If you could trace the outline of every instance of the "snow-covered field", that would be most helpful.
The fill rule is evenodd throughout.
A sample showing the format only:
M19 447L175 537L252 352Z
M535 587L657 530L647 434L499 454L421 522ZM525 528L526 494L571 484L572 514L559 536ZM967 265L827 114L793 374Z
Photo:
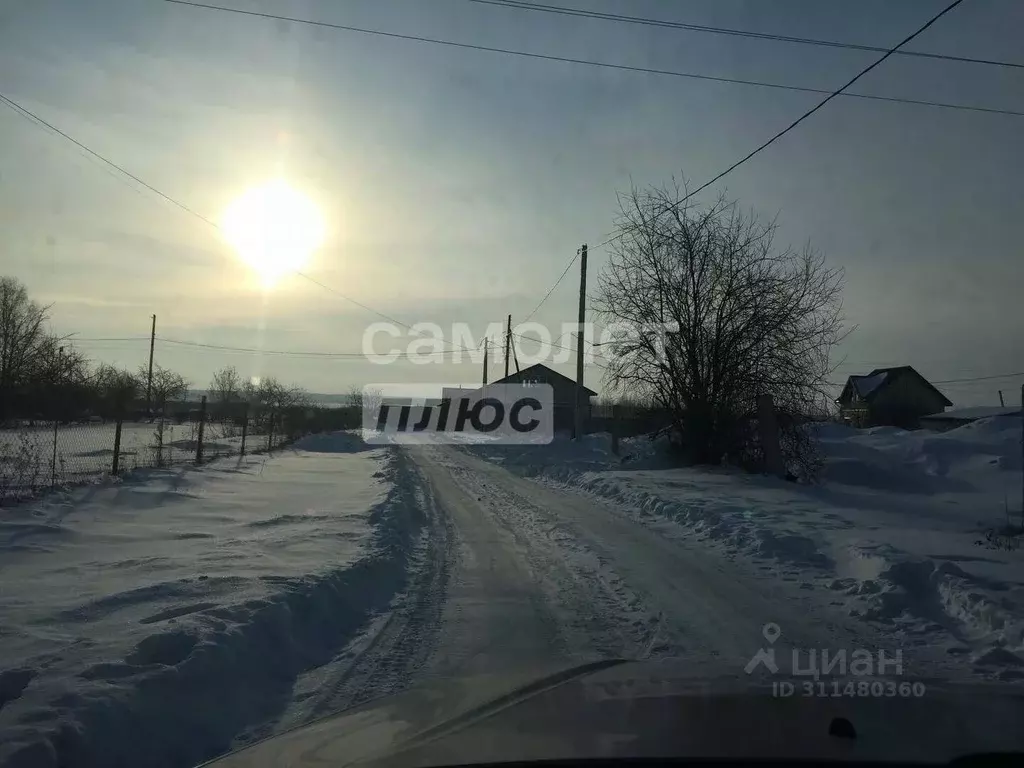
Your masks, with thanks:
M985 540L986 530L1007 524L1007 508L1014 523L1021 526L1021 417L1000 415L942 433L881 428L858 430L836 424L818 427L826 455L823 474L816 485L802 485L725 470L667 468L651 442L642 437L624 441L619 457L612 455L608 435L589 435L580 447L564 440L545 446L477 446L469 450L523 476L611 500L633 511L639 521L673 521L673 532L717 550L759 561L763 571L828 595L830 602L852 617L880 626L912 645L933 644L972 665L975 673L1005 680L1024 679L1024 550L993 549Z
M326 454L285 452L268 459L225 460L199 469L147 470L120 484L88 487L0 513L0 764L35 766L62 765L188 766L227 748L249 726L276 712L290 695L297 671L329 661L372 611L386 606L404 575L405 563L391 551L415 530L390 507L393 465L380 453L365 452L355 439L343 442L344 462Z
M940 434L822 427L828 457L822 482L812 487L732 472L669 468L644 438L623 441L623 458L612 456L607 435L534 446L368 446L354 433L312 436L277 454L137 473L0 511L0 767L146 766L184 768L239 745L421 681L608 657L681 659L701 678L739 677L766 641L762 631L769 622L782 629L776 648L903 653L907 676L1014 681L1024 678L1024 553L979 546L980 527L1003 523L1004 493L1015 499L1021 483L1019 419L1004 416Z

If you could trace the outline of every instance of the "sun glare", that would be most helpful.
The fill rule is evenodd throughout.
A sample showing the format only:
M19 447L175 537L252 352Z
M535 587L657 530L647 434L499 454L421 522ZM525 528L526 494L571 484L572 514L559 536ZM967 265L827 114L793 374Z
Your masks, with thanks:
M220 225L224 235L243 261L257 273L266 288L272 287L286 274L303 268L312 254L322 243L324 235L323 221L318 210L311 200L280 179L248 190L234 201L225 212Z

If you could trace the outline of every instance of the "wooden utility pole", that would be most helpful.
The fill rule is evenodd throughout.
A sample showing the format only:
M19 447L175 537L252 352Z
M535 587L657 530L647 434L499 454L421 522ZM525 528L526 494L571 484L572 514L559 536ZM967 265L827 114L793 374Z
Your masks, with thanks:
M581 248L581 263L578 318L576 381L574 412L574 428L573 433L574 439L580 439L582 435L583 423L582 403L584 382L584 359L583 354L586 287L586 278L588 246L584 243Z
M1001 407L1005 407L1005 405L1002 391L1000 390L999 389L998 394L999 398Z
M155 337L155 331L156 315L152 314L151 334L149 356L146 397L147 403L147 417L152 416L151 400L152 386L153 364Z
M485 337L484 344L483 371L482 384L487 385L488 350L488 346L489 338Z
M512 315L509 313L507 320L507 324L505 344L504 365L504 375L507 379L509 373L510 351L511 347L511 325Z
M51 484L56 487L57 450L57 446L59 434L59 418L57 401L59 400L59 389L62 370L63 347L59 347L57 355L55 399L51 405L54 422L53 427L53 439L51 469Z
M204 429L206 420L207 402L207 395L203 395L201 399L197 437L195 461L196 465L202 464L203 458Z

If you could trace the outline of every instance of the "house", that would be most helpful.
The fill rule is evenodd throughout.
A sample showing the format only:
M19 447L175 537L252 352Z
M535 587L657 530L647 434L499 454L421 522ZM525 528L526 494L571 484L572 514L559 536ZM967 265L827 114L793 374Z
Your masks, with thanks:
M999 406L978 406L957 409L922 417L920 423L921 428L937 431L945 431L969 424L980 419L996 417L1020 418L1022 414L1022 408L1018 406L1007 407Z
M922 417L939 414L953 404L910 365L876 369L865 375L850 376L837 401L843 420L852 426L863 427L887 425L910 429L919 427Z
M492 382L488 386L496 384L547 384L552 387L554 406L554 427L556 431L571 431L574 425L575 413L576 381L542 364L538 363ZM598 393L584 386L580 394L580 398L585 422L590 418L591 400ZM444 388L442 398L451 399L476 393L481 390Z

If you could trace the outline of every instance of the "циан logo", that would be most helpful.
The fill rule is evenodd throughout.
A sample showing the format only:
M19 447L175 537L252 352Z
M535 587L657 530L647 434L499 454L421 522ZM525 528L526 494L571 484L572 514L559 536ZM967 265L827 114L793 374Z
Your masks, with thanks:
M921 681L903 680L904 671L902 651L871 650L863 648L788 648L789 653L777 653L775 645L782 635L780 626L772 621L762 626L762 634L768 644L768 648L763 647L745 664L744 671L748 676L758 672L781 677L772 680L772 695L778 697L884 697L919 698L925 695L925 684Z

